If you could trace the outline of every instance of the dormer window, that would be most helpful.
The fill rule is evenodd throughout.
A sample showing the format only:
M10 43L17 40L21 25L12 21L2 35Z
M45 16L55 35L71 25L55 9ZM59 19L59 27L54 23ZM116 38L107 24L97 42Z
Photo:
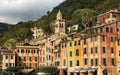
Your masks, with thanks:
M62 23L62 27L63 29L63 25Z
M105 17L103 17L103 22L105 22Z
M116 18L116 15L113 15L114 18Z
M110 18L109 14L108 16L107 14L107 18Z

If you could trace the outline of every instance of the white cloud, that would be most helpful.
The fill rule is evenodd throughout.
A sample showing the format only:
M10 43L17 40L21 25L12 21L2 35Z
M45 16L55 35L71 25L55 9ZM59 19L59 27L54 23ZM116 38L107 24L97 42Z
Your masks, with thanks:
M42 15L46 14L46 12L50 10L54 7L60 3L64 1L65 0L0 0L0 21L3 22L12 23L16 23L20 21L27 21L32 19L36 17L40 18Z

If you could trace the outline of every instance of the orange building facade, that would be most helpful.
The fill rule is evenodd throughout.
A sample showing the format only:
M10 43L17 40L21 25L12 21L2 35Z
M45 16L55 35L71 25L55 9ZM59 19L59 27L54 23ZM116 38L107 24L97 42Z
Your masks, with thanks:
M34 68L39 67L39 50L38 46L24 45L22 46L16 46L15 52L16 54L16 66L22 66L30 68Z

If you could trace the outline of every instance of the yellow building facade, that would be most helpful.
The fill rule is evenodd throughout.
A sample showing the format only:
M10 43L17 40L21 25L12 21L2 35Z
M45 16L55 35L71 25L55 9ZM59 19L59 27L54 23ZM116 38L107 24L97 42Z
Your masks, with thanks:
M80 75L80 71L79 71L81 66L82 66L83 61L82 60L81 48L80 44L81 46L80 39L81 38L75 37L74 39L70 38L67 46L68 48L68 75Z

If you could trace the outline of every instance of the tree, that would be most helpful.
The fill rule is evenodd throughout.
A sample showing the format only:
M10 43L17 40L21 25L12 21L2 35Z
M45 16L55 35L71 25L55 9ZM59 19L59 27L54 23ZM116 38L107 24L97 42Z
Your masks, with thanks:
M73 22L77 23L85 27L86 29L86 27L90 27L96 24L97 18L97 12L91 9L78 9L80 10L76 10L72 15L72 18Z
M17 40L13 38L10 39L6 41L5 42L3 46L4 48L8 48L10 46L15 46L15 45L17 42Z
M54 74L55 73L58 71L58 68L54 66L45 66L37 68L37 72L41 72Z
M24 37L29 33L30 29L28 28L20 28L18 29L14 32L14 36L18 38L23 38Z

